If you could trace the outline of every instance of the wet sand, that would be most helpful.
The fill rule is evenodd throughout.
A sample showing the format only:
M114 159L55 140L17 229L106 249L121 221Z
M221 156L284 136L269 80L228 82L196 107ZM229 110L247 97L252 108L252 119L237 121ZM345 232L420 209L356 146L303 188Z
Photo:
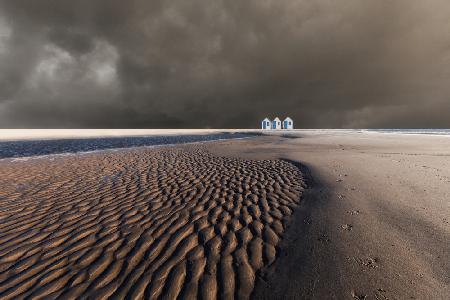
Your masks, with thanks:
M204 146L184 146L99 152L81 155L59 156L14 161L10 159L0 160L0 299L72 299L76 298L115 299L135 299L148 298L176 299L250 298L258 272L273 263L277 256L279 242L299 201L305 186L301 172L291 163L280 160L257 160L221 157L210 154Z
M224 142L214 149L215 154L257 159L272 159L283 158L299 162L308 167L313 185L304 194L300 205L295 211L292 222L280 243L279 257L273 265L260 272L253 295L255 299L450 299L450 136L408 135L326 131L306 132L287 138L272 136L246 141Z

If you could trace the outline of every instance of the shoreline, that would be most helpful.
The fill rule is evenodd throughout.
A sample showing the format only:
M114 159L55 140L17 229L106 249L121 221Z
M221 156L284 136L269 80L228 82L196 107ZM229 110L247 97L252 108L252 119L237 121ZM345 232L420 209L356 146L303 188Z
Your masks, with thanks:
M237 140L254 137L254 134L236 133L219 133L217 134L191 135L178 135L130 137L99 138L77 139L58 139L44 140L5 141L0 141L0 160L5 159L12 159L23 160L48 157L54 155L64 156L80 154L81 155L105 150L118 151L120 150L146 148L150 149L156 147L200 143L233 139ZM27 153L20 153L26 151L30 152L29 148L33 148L35 154ZM65 146L68 149L60 149ZM74 144L69 147L69 143ZM166 141L171 140L171 142Z
M207 143L224 141L229 140L241 140L253 138L251 135L250 137L228 138L212 140L198 141L181 143L167 144L163 144L143 146L137 146L118 148L112 148L100 149L89 151L68 152L60 153L55 153L43 155L24 156L16 157L10 157L0 158L0 162L5 161L16 162L27 161L37 159L52 159L60 157L95 154L97 153L108 152L130 151L142 149L155 149L167 147L175 147L185 145L194 145L199 144L199 145Z
M366 134L386 134L409 135L420 135L441 136L450 136L450 129L363 129L307 129L273 130L251 129L0 129L0 142L44 140L67 139L87 139L137 137L198 135L207 135L225 133L259 134L276 135L278 136L284 134L293 135L314 134L312 135L323 134Z

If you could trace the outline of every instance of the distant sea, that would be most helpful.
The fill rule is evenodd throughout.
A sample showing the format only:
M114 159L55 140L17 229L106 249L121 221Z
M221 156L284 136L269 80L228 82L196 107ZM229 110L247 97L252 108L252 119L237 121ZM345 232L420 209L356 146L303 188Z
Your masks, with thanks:
M361 131L384 133L390 133L409 134L415 134L436 135L450 135L450 129L365 129Z
M86 152L109 149L116 149L136 147L176 144L211 141L216 140L242 138L249 137L249 134L241 133L220 133L216 134L194 135L147 136L131 137L86 138L76 139L62 139L40 140L4 141L0 141L0 158L13 158L48 155L53 154L58 154Z

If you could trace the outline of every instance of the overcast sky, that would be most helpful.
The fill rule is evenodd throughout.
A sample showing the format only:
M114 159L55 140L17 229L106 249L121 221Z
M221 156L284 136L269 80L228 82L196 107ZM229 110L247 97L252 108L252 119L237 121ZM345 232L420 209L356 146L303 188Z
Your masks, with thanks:
M243 1L211 0L96 0L0 0L0 128L255 128L263 117L288 116L294 119L296 127L311 128L351 128L450 127L450 0L250 0Z

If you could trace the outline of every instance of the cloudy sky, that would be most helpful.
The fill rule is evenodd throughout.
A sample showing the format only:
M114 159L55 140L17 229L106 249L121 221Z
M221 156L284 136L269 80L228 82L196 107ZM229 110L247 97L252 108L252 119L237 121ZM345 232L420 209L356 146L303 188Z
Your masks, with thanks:
M212 0L76 0L0 0L0 128L250 128L259 126L259 120L266 116L291 116L299 128L351 128L450 127L450 0L250 0L242 1Z

